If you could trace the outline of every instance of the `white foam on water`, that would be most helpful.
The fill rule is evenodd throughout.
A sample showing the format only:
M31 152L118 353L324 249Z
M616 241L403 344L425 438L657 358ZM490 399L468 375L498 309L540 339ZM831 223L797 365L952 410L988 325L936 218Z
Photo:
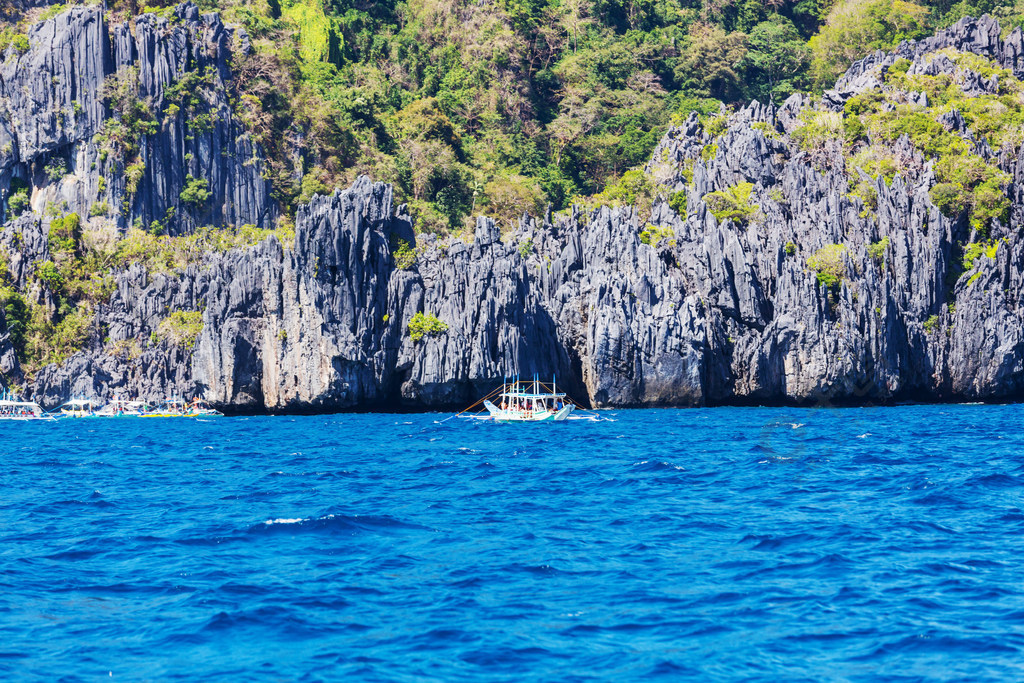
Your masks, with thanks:
M278 518L274 519L268 520L264 522L265 525L280 524L290 524L299 523L307 520L300 518Z

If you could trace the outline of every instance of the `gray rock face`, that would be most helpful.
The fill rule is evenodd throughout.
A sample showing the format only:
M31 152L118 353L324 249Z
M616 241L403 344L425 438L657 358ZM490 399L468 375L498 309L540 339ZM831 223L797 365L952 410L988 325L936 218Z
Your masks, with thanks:
M214 254L174 275L153 274L136 265L117 276L117 290L98 312L91 346L62 364L38 372L28 392L49 406L76 392L104 397L124 391L155 399L171 393L201 395L228 409L286 411L407 407L424 408L466 405L511 374L553 376L572 396L598 406L1017 398L1024 387L1024 244L1016 240L1024 219L1024 151L997 154L969 134L959 111L942 116L941 124L967 138L1012 177L1010 224L991 228L1002 241L993 256L980 256L971 272L959 274L959 245L972 237L966 220L945 218L931 202L932 168L904 138L893 150L908 170L889 184L874 180L878 210L870 212L853 196L840 159L821 166L789 140L808 99L796 94L779 108L756 103L731 116L728 132L714 141L695 116L667 132L647 167L667 197L686 198L685 216L659 200L643 218L632 208L576 210L542 220L527 217L504 239L491 219L478 219L472 242L418 236L404 207L395 207L391 187L361 177L351 188L315 198L298 212L294 245L270 239L252 248ZM231 31L187 5L179 8L180 25L149 17L133 35L123 28L100 30L101 19L82 9L65 16L69 35L107 35L109 63L96 73L138 63L141 87L159 109L168 85L180 77L188 56L214 68L207 106L214 128L188 142L189 129L173 117L146 141L147 175L133 214L147 219L173 205L174 191L194 161L218 190L210 209L225 221L268 222L275 215L250 175L228 162L214 162L226 144L248 145L220 96ZM932 51L950 46L992 57L1021 75L1021 31L1000 42L998 25L985 18L962 21L944 34L857 62L826 100L835 108L870 84L900 56L911 60L910 71L946 73L958 67ZM26 165L25 148L39 160L67 145L84 145L106 115L93 96L97 110L71 127L1 118L17 150L6 171ZM26 216L3 230L3 244L12 252L11 277L25 283L32 263L47 256L45 221ZM704 197L747 182L758 211L746 223L715 219ZM203 326L192 348L152 337L173 311L201 311ZM827 245L841 245L842 283L834 289L820 284L807 259ZM409 329L419 313L437 317L445 328L414 341ZM401 241L416 247L416 262L395 262ZM0 371L11 367L9 340L0 334ZM957 82L986 92L992 82L968 75ZM867 250L886 239L889 245L880 259ZM41 107L64 96L39 91ZM95 78L77 92L96 92ZM195 52L200 36L209 52ZM718 151L701 156L712 141Z
M270 195L270 183L263 178L264 160L262 151L229 108L226 86L232 54L248 50L248 39L242 30L226 28L216 14L201 15L193 3L175 7L173 21L147 13L135 19L133 31L127 24L108 26L100 6L76 7L33 27L28 34L30 49L25 54L7 59L0 67L0 187L4 198L13 177L30 184L33 209L41 213L48 203L87 217L97 204L107 206L103 215L124 229L135 223L148 227L156 220L171 234L186 232L200 225L272 225L278 210ZM105 127L112 113L107 81L119 76L134 82L137 77L137 94L154 116L154 133L142 135L139 154L128 156L116 146L104 145ZM202 76L201 83L188 91L199 94L197 107L172 109L164 93L189 73ZM187 204L180 197L189 176L205 182L211 198L199 205ZM126 179L126 166L139 163L143 171L133 191Z

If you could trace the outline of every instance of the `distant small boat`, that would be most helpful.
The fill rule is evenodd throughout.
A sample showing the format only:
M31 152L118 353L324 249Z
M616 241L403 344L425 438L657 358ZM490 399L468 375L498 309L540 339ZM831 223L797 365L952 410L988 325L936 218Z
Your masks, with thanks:
M60 417L73 418L97 417L96 405L93 400L84 398L72 398L60 407Z
M145 415L151 411L152 407L144 401L124 399L116 395L109 403L95 412L96 417L140 417Z
M191 417L204 417L223 416L223 413L209 406L207 402L196 397L186 408L186 416Z
M55 419L51 416L46 414L38 403L23 400L6 390L4 390L0 397L0 419L9 420L50 420Z
M161 406L149 412L143 414L144 417L201 417L222 416L221 412L209 407L207 403L201 399L194 399L191 403L176 397L171 397L164 400Z

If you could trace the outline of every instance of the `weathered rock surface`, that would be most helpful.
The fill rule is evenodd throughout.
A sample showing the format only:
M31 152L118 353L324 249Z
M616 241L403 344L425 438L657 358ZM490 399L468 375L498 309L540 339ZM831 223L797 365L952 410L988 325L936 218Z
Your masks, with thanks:
M232 54L248 51L248 39L242 30L224 27L217 14L201 15L192 2L176 7L172 19L145 13L129 24L108 25L99 6L77 7L34 26L28 33L30 48L23 56L10 51L0 70L0 192L5 200L13 177L26 182L31 188L32 208L41 214L49 203L87 217L100 204L107 208L100 212L123 227L160 222L171 235L202 225L270 225L277 217L277 207L270 197L270 183L263 177L264 155L229 107L226 86ZM115 103L103 85L114 76L138 82L138 92L154 119L154 132L143 136L138 154L108 143L113 136L104 129ZM169 107L164 92L189 71L204 77L190 92L200 96L197 107ZM182 202L180 195L189 176L205 182L212 196L199 206ZM141 164L142 172L133 193L125 179L128 164Z
M681 217L665 202L656 203L649 218L620 207L523 221L504 240L491 219L480 218L471 244L418 236L403 206L395 208L390 187L362 178L350 188L315 198L297 214L295 245L268 240L252 248L214 255L176 275L149 274L138 265L119 275L115 295L99 309L92 345L62 365L38 373L28 392L50 406L74 392L106 396L122 390L155 398L171 393L204 395L217 405L242 410L307 410L453 406L469 403L508 374L556 376L569 393L598 406L1017 398L1024 387L1024 150L997 159L1013 180L1007 191L1014 203L1009 225L993 224L993 237L1006 238L993 257L980 256L972 273L958 274L957 244L970 239L967 220L946 218L931 202L932 168L904 139L896 148L909 171L889 184L877 180L878 211L866 213L838 167L823 173L788 138L808 100L797 94L779 108L756 103L734 115L713 156L700 154L712 140L695 116L666 134L647 168L669 195L685 192L688 211ZM207 166L223 221L270 221L274 213L252 177L230 163L212 161L239 130L222 101L209 105L222 116L207 140L188 148L183 121L166 123L147 145L147 182L132 212L148 218L173 203L168 187L181 182L186 147ZM180 26L152 19L132 35L115 27L100 75L124 64L139 63L141 82L155 102L176 77L196 35L214 46L210 64L219 70L231 40L220 23L182 5ZM854 65L826 100L838 109L849 96L877 83L880 70L904 56L916 70L957 68L928 54L947 46L983 54L1024 76L1021 30L1000 41L998 24L985 18L965 21L927 41L903 44L894 54L875 54ZM85 111L73 126L4 116L0 122L16 144L5 174L70 145L85 146L104 118L95 76L76 86ZM32 262L47 255L44 223L25 217L3 231L14 279L22 280ZM702 198L741 182L750 182L760 215L746 225L714 218ZM193 349L149 340L170 311L202 311L204 325ZM835 291L821 285L807 265L808 257L828 244L843 244L846 277ZM99 17L77 9L65 19L71 33L104 44ZM419 312L436 315L448 329L413 342L407 329ZM394 261L400 239L417 245L417 262L403 269ZM59 93L42 90L22 113L63 101ZM958 112L941 119L947 128L969 136ZM5 337L0 339L0 371L9 372L11 351ZM872 258L867 246L889 238L885 259ZM54 69L56 55L32 57L40 69ZM965 88L991 88L985 79L965 78ZM641 240L641 230L652 225L660 238Z

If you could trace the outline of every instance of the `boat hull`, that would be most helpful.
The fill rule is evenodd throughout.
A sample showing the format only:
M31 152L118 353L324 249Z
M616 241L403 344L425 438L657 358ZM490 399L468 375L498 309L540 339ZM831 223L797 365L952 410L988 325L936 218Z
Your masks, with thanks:
M558 411L525 411L503 410L486 399L483 403L491 418L500 422L533 422L566 421L574 409L574 404L567 404Z

